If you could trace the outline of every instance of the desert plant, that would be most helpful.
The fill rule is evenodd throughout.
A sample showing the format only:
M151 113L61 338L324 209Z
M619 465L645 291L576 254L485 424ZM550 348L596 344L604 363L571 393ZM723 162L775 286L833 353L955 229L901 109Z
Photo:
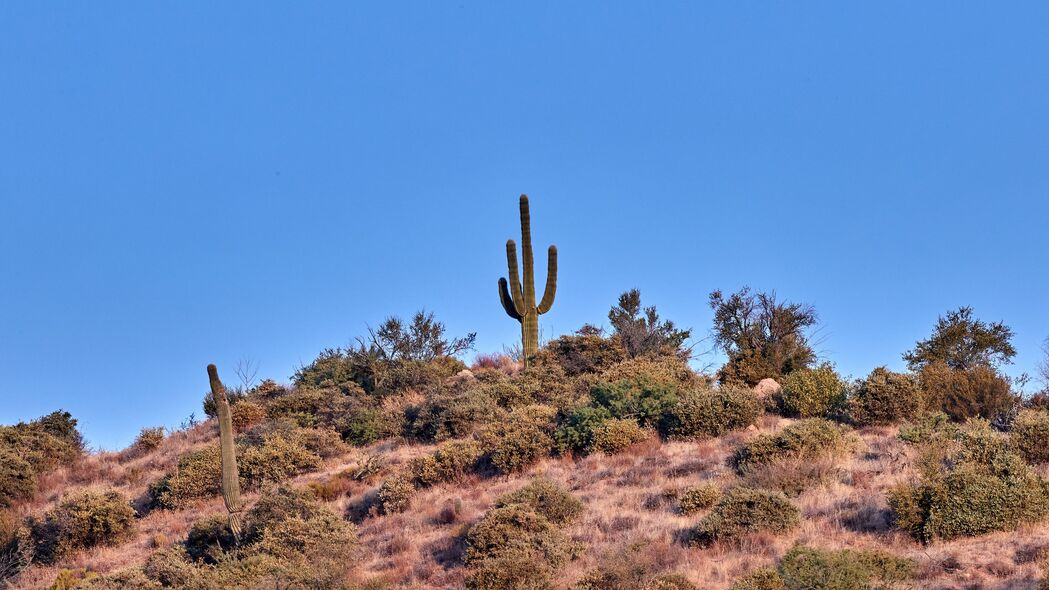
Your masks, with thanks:
M612 416L609 410L602 406L585 405L571 410L564 417L552 436L558 451L562 453L575 453L581 455L589 454L593 448L595 435Z
M538 354L537 362L553 362L561 366L568 376L592 373L599 373L624 360L625 356L623 346L618 337L606 338L599 334L590 333L582 334L579 333L560 337L547 343Z
M779 575L788 590L866 590L872 588L891 588L911 577L914 566L910 560L881 551L823 550L797 545L784 555L778 568Z
M679 508L681 513L687 515L692 514L711 507L721 498L721 491L717 486L708 483L698 486L690 487L682 492L679 499Z
M552 245L548 249L547 281L544 294L538 306L535 301L535 294L533 259L531 239L529 205L527 195L520 195L520 216L522 235L522 249L524 281L523 287L519 276L516 247L514 240L507 240L506 251L509 275L509 286L506 278L500 278L498 284L501 303L507 315L521 323L523 359L526 367L538 350L538 316L547 313L553 305L556 293L557 277L557 247Z
M571 494L547 479L535 478L527 485L513 492L505 494L497 499L495 507L499 508L516 505L522 505L541 515L556 525L563 525L572 522L582 514L584 507L582 503Z
M381 513L388 514L403 512L409 508L417 490L413 477L408 474L402 474L386 480L380 485L377 495L377 504Z
M163 442L165 438L165 427L146 427L141 430L132 444L131 448L141 453L147 453L152 451L159 447Z
M1003 363L1009 363L1017 352L1011 343L1013 331L1001 322L987 323L974 318L971 307L962 307L957 310L949 311L946 316L939 317L933 333L929 338L918 342L913 350L907 352L902 356L912 370L920 370L929 364L942 363L952 369L966 370L979 366L994 368Z
M229 524L229 513L225 515L211 515L198 520L191 526L184 544L184 548L191 559L213 564L222 559L222 554L233 549L237 544L241 529L234 535L232 528Z
M639 426L635 420L612 418L600 425L593 433L592 442L593 449L608 455L613 455L649 438L649 432Z
M679 393L677 387L659 384L659 385L622 380L613 383L599 382L590 389L593 405L607 409L612 418L634 418L641 426L652 427L657 426L666 413L678 402Z
M1049 499L1046 492L1046 484L1012 449L1003 435L992 430L986 421L971 421L958 431L954 445L942 440L927 450L928 457L919 463L922 471L917 478L900 484L889 491L888 500L897 526L923 542L984 534L993 531L1013 529L1022 523L1039 521L1049 514Z
M279 483L315 467L320 463L321 457L307 446L303 431L293 431L288 433L276 432L265 435L261 444L248 447L243 451L240 461L241 472L245 481L252 487L260 487L267 483Z
M178 509L184 507L189 500L211 497L221 492L221 450L219 446L208 446L189 453L180 457L174 472L163 477L151 485L150 494L154 506L169 509Z
M914 444L920 444L936 439L951 439L957 435L958 425L952 421L948 415L942 412L922 414L912 421L905 422L900 426L898 437L902 441Z
M848 414L851 421L858 425L871 425L888 424L917 417L924 408L924 402L921 389L917 377L911 374L891 372L883 366L873 370L865 380L857 382L852 389L848 402Z
M421 405L412 412L410 430L413 436L424 441L440 441L469 436L480 426L493 420L499 408L494 399L481 387L468 387L461 390L434 392Z
M479 434L479 440L486 455L493 466L502 473L510 473L524 469L550 453L553 447L553 440L551 436L552 427L551 423L556 411L548 406L532 405L513 409L508 415L506 419L489 425Z
M464 561L470 568L487 560L508 557L527 558L538 555L553 568L561 567L574 553L574 547L567 537L545 517L520 504L514 504L490 510L467 534Z
M614 334L620 341L627 354L631 357L668 355L686 357L690 353L682 347L691 335L691 330L678 330L672 321L666 320L661 321L655 306L642 308L640 294L636 288L621 294L617 305L612 307L608 315Z
M91 490L66 498L41 518L31 518L30 526L34 547L35 559L41 563L52 564L78 550L97 546L118 544L133 535L135 524L135 512L126 498L114 491L97 491Z
M992 419L1016 406L1019 400L1012 392L1009 381L992 367L980 364L967 368L952 368L942 361L927 363L919 373L920 384L929 409L941 410L954 420L961 421L973 417Z
M813 308L807 305L780 303L774 293L752 293L748 286L726 298L719 290L710 293L709 302L714 312L714 343L726 352L729 360L719 372L719 380L723 382L739 382L753 387L763 378L779 379L792 371L810 366L816 359L805 332L817 323L817 316Z
M464 582L467 590L553 590L554 586L552 567L539 555L526 554L520 555L515 554L487 559L471 567Z
M32 465L12 449L0 445L0 507L10 506L18 502L30 499L36 493L36 479Z
M220 430L221 468L221 486L224 503L228 513L228 522L230 530L235 540L239 540L242 526L240 516L243 509L240 498L240 484L233 430L232 416L225 389L219 378L215 365L210 364L207 368L212 396L216 403L216 408Z
M758 466L789 459L801 459L808 460L836 456L848 451L854 443L853 437L848 434L847 428L824 419L807 419L795 423L776 433L760 435L746 442L736 453L733 460L735 466L740 475L745 475Z
M1036 464L1049 462L1049 411L1042 409L1026 409L1020 411L1013 423L1010 434L1010 438L1020 454L1030 463Z
M803 368L793 371L782 379L778 402L782 411L787 415L805 418L825 417L841 407L846 398L846 385L830 364L824 364L816 368Z
M738 539L751 533L764 532L772 534L782 534L795 529L800 523L800 510L785 497L782 493L741 487L737 487L725 493L714 505L710 513L701 520L692 531L692 543L704 546L721 541Z
M659 430L666 437L687 439L719 436L731 430L744 428L757 419L761 412L757 398L749 388L732 385L724 385L717 388L701 386L686 391L679 395L677 401L665 411L659 422Z

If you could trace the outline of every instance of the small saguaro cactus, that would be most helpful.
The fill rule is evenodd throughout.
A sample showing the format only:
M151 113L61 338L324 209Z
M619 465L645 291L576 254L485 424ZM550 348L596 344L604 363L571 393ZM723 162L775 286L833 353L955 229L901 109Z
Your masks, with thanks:
M242 528L240 518L242 507L239 488L239 474L237 465L230 406L225 389L219 378L214 364L209 364L207 368L212 395L216 405L220 431L221 459L222 491L225 505L229 515L229 527L235 539L239 543Z
M556 293L557 269L557 248L553 245L549 246L546 286L542 299L537 307L535 300L535 288L528 199L526 195L520 195L520 215L522 234L522 251L524 282L523 287L519 275L515 240L507 240L506 247L509 277L509 285L506 278L499 278L499 292L502 305L507 314L521 323L522 333L523 361L527 367L530 358L538 351L538 316L547 312L553 305Z

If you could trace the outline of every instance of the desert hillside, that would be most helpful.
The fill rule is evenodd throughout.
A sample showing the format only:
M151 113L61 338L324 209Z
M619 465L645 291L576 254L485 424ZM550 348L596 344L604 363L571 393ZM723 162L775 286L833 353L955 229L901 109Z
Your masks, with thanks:
M626 293L611 313L612 331L588 327L545 343L520 363L520 353L478 355L469 367L459 360L473 337L448 338L434 316L421 313L407 323L392 318L348 349L326 350L286 382L237 380L227 370L224 398L204 397L205 421L173 431L147 427L130 447L118 452L86 452L72 416L61 412L0 429L2 526L0 574L9 588L315 588L733 590L911 588L948 589L1042 589L1042 565L1049 556L1049 417L1042 395L1020 397L994 363L1008 349L983 337L996 331L964 310L942 318L933 335L906 354L911 372L880 370L849 381L811 355L800 329L741 331L741 326L782 326L784 318L804 319L805 307L760 300L745 290L730 297L712 296L719 323L714 331L729 355L729 364L708 375L689 368L688 334L641 307L638 293ZM229 404L243 509L239 534L234 535L224 502L217 408ZM984 348L946 346L950 339Z

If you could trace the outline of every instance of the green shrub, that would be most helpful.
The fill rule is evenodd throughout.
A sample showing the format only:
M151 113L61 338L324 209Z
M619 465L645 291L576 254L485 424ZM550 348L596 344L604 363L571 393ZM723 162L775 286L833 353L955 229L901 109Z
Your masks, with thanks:
M366 399L363 391L356 387L351 387L347 392L334 387L323 388L307 387L299 387L293 390L268 401L266 405L267 418L276 421L285 420L293 422L302 427L311 427L320 426L337 427L341 420L366 404Z
M952 439L957 435L958 429L956 424L951 421L949 416L941 411L920 416L912 422L905 423L900 426L898 437L902 441L914 444L918 444L941 439Z
M222 559L222 555L236 546L236 541L229 527L228 514L217 514L206 517L195 522L189 530L184 546L187 554L191 559L214 564Z
M797 457L780 459L767 464L753 465L747 468L743 482L745 486L780 491L791 497L797 496L812 487L828 482L838 473L836 456L813 458L801 458Z
M581 515L584 509L582 502L556 484L546 479L536 478L527 485L513 492L507 493L497 499L495 506L499 508L517 505L524 506L541 515L553 523L559 525L569 524Z
M688 515L712 507L718 500L721 496L721 492L719 488L712 484L706 484L686 489L681 495L679 499L679 506L681 513Z
M1019 453L1029 462L1035 464L1049 462L1049 411L1042 409L1026 409L1020 411L1013 423L1010 437Z
M625 555L619 555L616 560L601 565L588 573L578 582L572 586L572 590L696 590L695 586L680 574L662 574L652 578L645 564L639 563L635 555L628 551Z
M292 516L282 520L267 528L259 541L258 550L282 560L292 562L301 559L311 558L315 560L322 557L340 564L350 561L355 553L358 541L355 526L327 510L318 510L307 518Z
M581 335L565 335L549 342L539 354L546 361L553 362L561 366L568 377L586 373L599 373L624 360L626 356L621 343L618 338L607 338L594 334L583 334Z
M380 408L362 406L352 411L342 420L338 421L338 427L343 438L352 445L363 446L400 434L403 425L401 420Z
M0 446L0 507L6 507L32 498L36 491L36 479L32 465L11 449Z
M76 590L161 590L162 586L157 582L146 577L140 568L129 568L101 576L89 576L75 586Z
M849 400L849 419L859 425L873 425L894 423L903 420L911 420L918 416L924 406L922 391L916 376L909 374L892 372L882 366L873 370L867 378L856 385Z
M417 490L413 477L405 474L392 477L381 484L377 496L377 504L381 512L385 514L404 512L410 507Z
M101 545L112 545L119 544L133 535L135 527L135 513L126 498L114 491L87 491L67 498L40 519L32 519L30 525L36 560L46 564L52 564L76 551Z
M536 363L531 363L523 370L511 377L511 382L518 391L518 398L514 406L529 404L546 404L564 408L567 400L572 397L573 389L573 380L566 375L563 368L559 364L548 362L543 362L541 357Z
M781 379L782 388L779 397L780 407L786 415L806 418L827 416L841 407L845 400L846 386L830 364L825 364L815 368L804 368L793 371Z
M611 416L617 418L634 418L641 426L656 427L664 414L678 402L678 391L676 386L652 385L622 380L612 383L602 382L595 385L591 390L591 395L595 405L607 409Z
M781 576L775 569L769 568L763 568L754 571L744 576L733 583L729 590L792 590L785 585Z
M612 416L608 409L602 406L592 406L588 405L575 408L569 412L555 431L553 435L556 447L562 454L570 452L580 455L589 454L593 448L595 434Z
M954 369L941 362L934 362L925 366L920 373L920 384L929 408L942 410L955 421L962 421L971 417L978 417L992 419L1014 407L1018 402L1017 396L1013 395L1008 379L989 366L978 365L967 369Z
M791 590L866 590L872 588L889 588L910 578L914 567L911 561L882 551L822 550L796 545L784 555L779 566L779 574L786 587Z
M466 538L465 562L470 568L486 560L502 558L530 558L538 555L553 568L560 568L574 553L575 549L569 539L546 518L522 504L513 504L492 509L475 525L469 531Z
M593 433L592 443L593 449L608 455L614 455L631 446L648 439L649 433L638 425L635 420L613 418L606 421Z
M410 431L413 436L424 441L439 441L470 436L480 426L493 420L498 410L496 402L481 387L473 387L462 391L444 392L429 397L415 412L411 419Z
M689 581L686 577L680 574L662 574L649 581L643 588L643 590L698 590L696 586Z
M952 446L936 443L931 460L922 461L920 476L914 480L902 483L890 490L888 500L897 526L923 542L967 536L975 536L994 531L1015 529L1020 523L1040 521L1049 513L1049 499L1046 492L1046 482L1037 476L1001 435L993 431L987 422L970 422L958 432L956 444Z
M417 487L427 487L443 482L459 480L475 467L482 454L479 444L474 440L449 441L436 450L433 454L415 458L409 462L407 471Z
M656 358L640 357L626 360L610 367L601 374L601 379L609 383L614 383L625 380L638 386L644 386L662 389L672 389L687 388L700 384L701 378L688 366L687 362L675 356L664 356Z
M231 416L232 424L236 432L242 432L255 425L263 421L267 415L266 409L260 404L249 399L245 399L231 406Z
M520 555L514 554L484 560L471 567L465 581L465 585L468 590L554 590L552 567L539 555L526 554Z
M768 465L780 460L799 459L813 459L837 456L848 451L854 443L854 438L848 435L845 427L823 419L810 419L797 422L774 434L764 434L756 437L745 443L735 454L734 461L737 470L741 475L745 475L759 465Z
M28 499L35 493L37 476L59 466L72 464L84 453L83 440L76 428L76 420L67 412L57 411L28 423L19 423L13 426L0 426L0 507L9 506Z
M781 493L740 487L726 492L715 504L710 513L697 524L693 531L693 543L704 546L721 541L737 539L751 533L764 532L775 534L786 533L796 528L800 523L800 510Z
M148 557L142 568L144 573L149 579L157 581L162 587L177 588L195 588L194 583L200 576L198 569L189 560L190 558L185 548L181 546L176 546L155 551Z
M714 389L707 387L694 388L681 394L675 403L668 408L660 421L659 427L662 434L667 437L689 439L719 436L731 430L743 428L751 424L760 415L761 411L757 398L752 391L744 387L728 385Z
M252 543L263 537L269 529L288 519L294 518L309 520L328 510L320 504L309 491L296 489L284 485L263 490L255 504L248 512L245 519L245 542Z
M301 432L286 433L274 433L265 436L262 444L245 449L237 460L241 475L249 486L258 487L266 483L278 483L318 466L321 459L319 455L307 448L307 437Z
M153 484L149 490L154 506L170 509L180 509L188 502L195 499L212 497L220 493L221 483L221 455L218 445L213 445L191 452L179 458L175 473L165 476Z
M479 439L487 457L495 468L502 473L510 473L522 470L549 454L553 447L553 440L550 433L552 420L557 411L547 406L533 405L513 409L504 420L490 424L480 433Z
M132 444L131 448L141 453L147 453L156 449L162 444L165 439L165 427L147 427L142 429Z

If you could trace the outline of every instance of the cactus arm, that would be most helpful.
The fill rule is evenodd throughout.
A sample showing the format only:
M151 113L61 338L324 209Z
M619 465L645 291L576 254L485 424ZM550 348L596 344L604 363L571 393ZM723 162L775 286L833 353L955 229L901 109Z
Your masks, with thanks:
M518 316L522 316L526 313L526 309L519 274L516 247L516 243L512 240L507 240L506 249L508 266L509 286L511 298Z
M556 295L557 277L557 246L551 245L548 250L548 257L547 278L543 297L537 309L537 314L545 314L551 309Z
M499 290L500 300L504 309L509 316L514 319L519 321L523 318L517 311L511 295L508 289L506 278L499 278Z
M216 366L211 364L207 367L212 395L216 403L220 432L222 484L222 491L225 505L229 514L229 526L237 542L239 543L241 531L240 513L242 509L239 490L239 474L236 461L231 412L226 391L218 376Z

